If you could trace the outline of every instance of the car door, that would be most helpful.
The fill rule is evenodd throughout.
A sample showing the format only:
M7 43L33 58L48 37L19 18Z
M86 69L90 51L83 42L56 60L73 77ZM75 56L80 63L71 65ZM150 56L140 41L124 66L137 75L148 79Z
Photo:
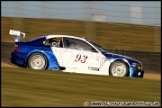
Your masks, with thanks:
M49 38L47 41L50 45L54 55L55 55L60 66L62 66L66 68L66 69L62 71L66 72L74 72L76 68L75 63L73 60L74 58L74 51L76 54L76 51L70 48L64 47L63 38L64 37L51 37L53 38Z
M63 65L68 68L69 68L69 67L74 69L74 72L78 73L82 73L97 74L99 73L100 68L102 60L101 61L102 55L89 44L86 41L74 38L64 37L63 39L64 49L62 53L62 55Z
M54 55L55 55L60 66L63 66L62 58L61 54L62 54L64 47L63 49L63 44L62 39L63 41L62 37L51 37L53 38L48 38L45 42L44 44L47 45L45 44L50 45L51 48Z

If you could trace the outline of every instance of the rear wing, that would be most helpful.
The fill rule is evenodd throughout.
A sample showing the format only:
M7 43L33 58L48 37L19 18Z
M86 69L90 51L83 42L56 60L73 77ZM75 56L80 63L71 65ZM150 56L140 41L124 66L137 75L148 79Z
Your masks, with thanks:
M10 29L9 34L14 36L14 40L15 42L19 42L21 38L25 38L25 33L21 32L17 30L11 30Z

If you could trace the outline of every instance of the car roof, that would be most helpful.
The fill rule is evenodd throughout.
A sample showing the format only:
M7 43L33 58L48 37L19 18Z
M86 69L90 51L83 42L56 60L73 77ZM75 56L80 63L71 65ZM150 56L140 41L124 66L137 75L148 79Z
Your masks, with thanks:
M77 36L67 35L48 35L47 34L46 39L57 37L64 37L73 38L77 39L86 40L85 37L81 36Z

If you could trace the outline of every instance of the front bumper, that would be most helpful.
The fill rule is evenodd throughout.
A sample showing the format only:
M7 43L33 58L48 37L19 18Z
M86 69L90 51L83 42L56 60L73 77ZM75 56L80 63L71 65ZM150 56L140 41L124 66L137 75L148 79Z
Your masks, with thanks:
M142 70L137 72L136 72L134 76L135 77L143 78L144 76L144 70Z
M130 71L129 76L132 77L143 78L144 76L144 70L143 69L131 68L130 67Z

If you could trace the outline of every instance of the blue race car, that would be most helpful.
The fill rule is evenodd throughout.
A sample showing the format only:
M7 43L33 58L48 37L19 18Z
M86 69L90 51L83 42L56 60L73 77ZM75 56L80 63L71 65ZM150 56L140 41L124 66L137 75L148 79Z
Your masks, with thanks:
M66 35L52 35L42 36L33 40L28 41L24 42L20 42L21 38L25 37L25 33L18 31L14 30L10 30L10 35L14 35L15 41L14 51L11 54L10 62L17 65L34 69L42 70L46 69L51 70L59 70L63 72L70 72L87 74L108 75L120 77L128 76L131 77L136 77L143 78L144 74L142 63L139 61L129 57L121 55L108 52L102 48L91 41L83 37L72 36Z

